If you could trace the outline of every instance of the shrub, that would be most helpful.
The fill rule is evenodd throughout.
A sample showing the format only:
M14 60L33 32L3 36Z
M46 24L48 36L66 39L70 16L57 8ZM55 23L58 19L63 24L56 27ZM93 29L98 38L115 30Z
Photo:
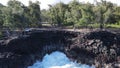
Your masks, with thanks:
M0 34L0 40L3 36L2 32L1 31Z

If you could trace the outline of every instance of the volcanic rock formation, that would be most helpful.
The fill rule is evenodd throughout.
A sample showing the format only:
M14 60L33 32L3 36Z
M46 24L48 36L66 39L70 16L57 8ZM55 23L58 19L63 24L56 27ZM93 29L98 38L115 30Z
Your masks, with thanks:
M65 53L72 61L76 61L79 63L90 64L88 65L94 64L97 68L101 68L107 66L116 68L119 66L120 60L120 34L107 31L97 31L86 33L75 32L65 31L61 31L55 30L57 31L39 31L31 32L26 35L23 35L18 37L14 39L11 39L3 40L0 45L0 68L27 68L27 66L31 65L37 60L42 60L43 56L48 53L49 54L52 52L56 51L60 51Z

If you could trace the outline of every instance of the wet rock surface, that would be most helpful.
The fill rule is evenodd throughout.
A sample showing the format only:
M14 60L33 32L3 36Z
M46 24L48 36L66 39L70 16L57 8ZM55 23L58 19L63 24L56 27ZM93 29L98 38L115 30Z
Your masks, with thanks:
M120 34L107 31L97 31L86 33L75 32L65 31L36 31L38 32L33 32L26 35L19 36L18 38L13 39L9 41L7 40L3 40L0 45L0 68L27 68L28 65L32 65L36 60L42 60L43 57L47 52L48 54L55 51L60 51L65 53L72 61L76 61L79 63L83 63L91 65L93 64L98 68L106 67L110 68L119 68L120 62Z

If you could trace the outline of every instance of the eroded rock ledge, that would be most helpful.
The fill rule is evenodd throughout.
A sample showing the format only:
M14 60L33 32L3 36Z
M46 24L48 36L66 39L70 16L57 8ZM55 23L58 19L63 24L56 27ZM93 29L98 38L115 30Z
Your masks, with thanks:
M10 39L2 41L0 47L0 68L27 68L28 65L32 65L35 61L39 59L40 60L42 60L43 56L47 53L50 53L54 51L59 51L66 52L64 51L66 47L72 43L71 39L75 37L77 37L77 33L72 32L60 31L38 31L34 32L31 32L26 35L18 36L20 37L10 40L12 41L6 42Z
M95 32L91 32L83 35L81 34L78 36L76 40L74 40L74 43L70 46L69 51L70 53L68 54L72 56L70 57L77 59L78 62L90 64L96 64L94 65L98 68L106 67L104 68L119 68L120 66L120 34L116 33L114 33L106 31L93 31Z
M86 34L78 32L62 31L36 31L38 32L33 32L27 35L23 35L18 37L18 38L13 39L8 42L9 39L2 42L1 41L0 48L0 68L27 68L27 66L31 65L37 60L42 60L43 56L47 53L50 53L54 51L61 51L65 53L71 60L76 61L79 63L92 64L94 64L99 68L107 66L115 67L117 68L120 62L120 34L106 31L98 31L90 32Z

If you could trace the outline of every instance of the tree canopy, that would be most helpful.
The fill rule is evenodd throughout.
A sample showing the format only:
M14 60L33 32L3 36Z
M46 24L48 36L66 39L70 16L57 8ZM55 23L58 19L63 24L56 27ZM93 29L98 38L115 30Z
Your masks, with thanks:
M5 6L1 4L0 5L0 27L2 28L3 27L7 27L11 29L18 28L22 29L21 28L35 27L39 27L41 19L40 15L41 15L40 9L40 5L38 4L41 4L37 1L34 3L30 1L29 4L29 6L25 6L24 4L17 0L9 0L7 4L9 6Z
M78 1L78 0L74 0L72 1L67 4L65 4L61 2L54 5L49 5L50 8L47 10L42 11L40 12L44 15L45 14L46 21L47 21L52 24L59 26L64 26L73 25L75 27L84 26L88 26L90 24L100 24L100 26L105 26L105 24L119 24L120 22L120 6L117 5L113 3L105 1L106 0L101 0L101 2L97 2L96 0L95 4L92 4L88 2L89 3L84 3ZM45 22L45 19L44 20Z
M113 3L102 0L99 2L96 1L95 4L79 2L78 0L74 0L68 3L69 4L65 4L62 2L57 3L53 5L48 4L49 8L50 9L45 9L41 10L40 7L40 2L38 1L35 2L29 1L29 5L27 6L24 5L24 4L17 0L9 0L7 4L7 6L0 4L0 28L5 27L12 28L10 29L20 28L20 29L24 28L35 27L39 27L41 26L41 22L47 22L54 26L59 26L57 27L66 26L81 27L85 27L90 25L99 24L99 26L105 26L107 24L116 24L120 25L120 6L117 5Z

